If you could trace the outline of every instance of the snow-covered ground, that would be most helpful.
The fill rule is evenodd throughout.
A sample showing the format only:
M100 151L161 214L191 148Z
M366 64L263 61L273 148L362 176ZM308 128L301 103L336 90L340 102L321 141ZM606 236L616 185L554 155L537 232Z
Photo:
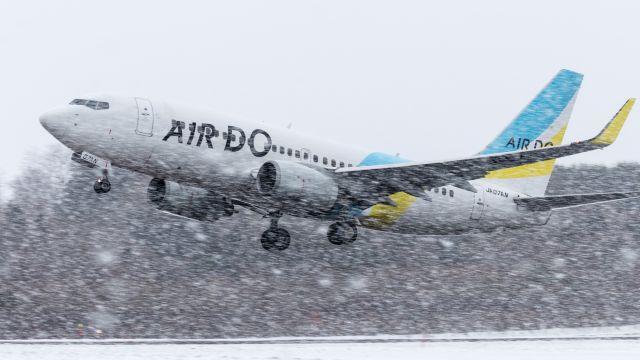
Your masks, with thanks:
M553 329L541 331L493 332L480 333L397 336L382 335L378 336L343 337L245 339L129 339L79 340L34 340L0 341L0 359L31 359L46 360L69 359L156 359L160 360L213 358L230 359L362 359L372 360L385 359L488 359L494 360L507 359L578 359L582 360L597 359L638 359L640 355L640 325L611 328Z
M640 340L596 340L591 340L505 341L453 342L371 343L251 344L215 345L158 344L128 345L98 345L76 344L70 345L8 344L0 345L0 359L7 360L19 359L24 360L91 359L97 360L114 359L146 359L163 360L186 359L359 359L375 360L404 359L478 359L505 360L574 359L578 360L601 359L637 359L640 355Z

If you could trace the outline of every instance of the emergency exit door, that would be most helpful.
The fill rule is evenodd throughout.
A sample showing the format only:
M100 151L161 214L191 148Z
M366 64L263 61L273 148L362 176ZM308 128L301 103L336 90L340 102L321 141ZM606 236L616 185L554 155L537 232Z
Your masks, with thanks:
M148 99L136 98L137 107L138 111L138 117L137 121L136 134L144 136L152 136L153 132L154 120L154 114L153 107L151 103Z
M484 193L485 193L483 188L479 189L474 195L474 203L471 215L471 219L474 220L480 220L484 212L485 208L485 202Z

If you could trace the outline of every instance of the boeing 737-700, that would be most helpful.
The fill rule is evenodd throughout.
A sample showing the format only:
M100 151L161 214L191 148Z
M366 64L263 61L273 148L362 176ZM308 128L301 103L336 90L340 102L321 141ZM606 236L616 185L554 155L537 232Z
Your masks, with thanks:
M547 224L553 210L582 205L640 197L640 192L630 192L545 196L547 186L557 158L603 148L615 141L635 101L630 98L602 131L590 140L561 145L583 76L568 70L561 70L504 130L478 154L467 158L433 162L415 162L378 152L369 152L330 142L325 139L302 135L291 130L217 116L209 112L177 104L145 98L104 95L79 97L42 115L39 120L48 132L73 151L72 159L103 170L93 186L98 195L110 192L109 172L113 166L152 176L147 191L150 202L159 209L177 215L202 221L211 221L234 214L236 206L245 207L271 219L271 225L260 237L265 250L282 251L290 245L290 233L277 224L284 214L329 222L327 240L336 245L352 243L358 236L358 227L392 232L429 235L453 235L474 232L490 232L500 228L517 228Z

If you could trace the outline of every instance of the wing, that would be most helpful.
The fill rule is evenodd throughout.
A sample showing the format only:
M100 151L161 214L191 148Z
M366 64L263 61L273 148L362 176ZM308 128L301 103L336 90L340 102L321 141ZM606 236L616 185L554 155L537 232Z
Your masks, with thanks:
M617 138L636 99L629 99L602 131L595 137L589 140L581 142L576 142L566 145L514 152L496 154L472 157L464 159L425 163L394 164L390 165L343 168L336 170L336 175L355 182L356 178L360 178L373 185L370 191L356 191L361 195L374 198L383 197L402 190L414 196L425 198L424 188L430 188L448 185L452 185L475 191L467 181L483 177L492 171L524 165L558 158L603 148L613 143Z

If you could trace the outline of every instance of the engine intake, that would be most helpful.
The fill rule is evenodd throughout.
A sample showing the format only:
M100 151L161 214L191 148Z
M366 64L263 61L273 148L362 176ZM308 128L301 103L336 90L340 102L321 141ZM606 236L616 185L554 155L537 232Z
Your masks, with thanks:
M300 163L288 161L282 161L272 160L264 163L259 170L257 177L257 187L260 194L266 197L270 197L275 201L284 205L289 208L295 208L304 212L325 212L331 209L338 199L339 189L333 178L329 175Z
M214 221L225 215L229 215L233 212L232 205L228 204L224 196L216 194L204 189L193 187L184 186L177 183L161 179L155 178L150 181L147 190L148 200L160 210L166 211L177 215L202 221Z

